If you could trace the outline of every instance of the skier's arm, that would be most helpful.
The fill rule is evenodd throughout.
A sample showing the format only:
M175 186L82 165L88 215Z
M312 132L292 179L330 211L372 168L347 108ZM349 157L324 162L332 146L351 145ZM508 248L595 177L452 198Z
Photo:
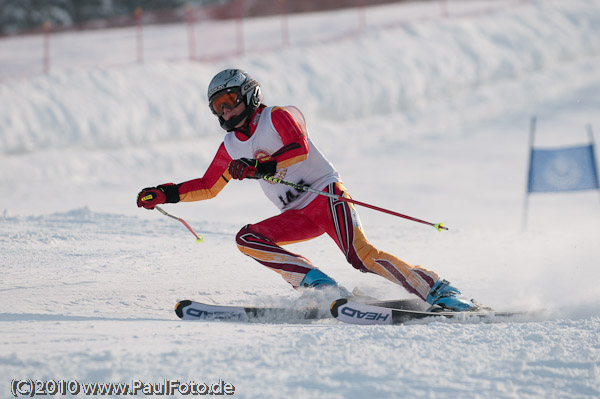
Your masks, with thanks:
M221 144L215 157L202 178L195 179L178 184L169 183L153 187L144 188L138 195L137 200L138 207L143 207L147 209L153 209L157 204L197 201L209 199L216 196L228 182L232 178L227 169L231 158L225 149L224 144Z
M226 151L224 144L221 144L214 159L206 171L203 177L185 182L178 185L179 199L183 202L187 202L204 200L214 198L232 178L228 171L228 166L232 159Z
M307 137L305 132L301 126L285 108L277 107L272 109L271 118L272 122L282 141L282 147L270 156L266 156L259 159L253 159L243 158L232 161L228 169L230 174L233 178L241 180L247 178L259 178L262 176L271 176L275 174L278 169L286 168L296 163L304 161L308 156L309 147Z
M285 108L275 107L272 112L271 116L273 124L280 136L283 144L281 148L271 155L277 162L277 169L286 168L296 163L304 161L308 156L309 147L307 137L305 133L300 125Z

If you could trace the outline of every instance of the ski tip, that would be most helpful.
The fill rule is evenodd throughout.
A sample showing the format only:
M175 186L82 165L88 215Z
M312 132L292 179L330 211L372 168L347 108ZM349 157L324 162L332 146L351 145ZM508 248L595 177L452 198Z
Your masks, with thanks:
M193 302L190 300L181 300L183 301L179 301L175 306L175 312L179 318L183 318L183 309L191 304Z
M333 317L337 318L339 313L338 310L339 307L342 306L348 302L348 299L344 298L340 298L332 302L332 303L330 307L330 311Z

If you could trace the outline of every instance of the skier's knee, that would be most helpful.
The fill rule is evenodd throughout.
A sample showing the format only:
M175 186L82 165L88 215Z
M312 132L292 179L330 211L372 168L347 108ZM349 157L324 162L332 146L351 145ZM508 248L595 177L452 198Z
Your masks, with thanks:
M247 246L247 239L248 235L252 234L252 230L249 229L250 225L245 226L239 230L236 236L236 243L238 247L239 250L243 252L243 248Z
M355 253L349 253L347 257L347 261L356 269L364 273L370 272L370 271L366 266L362 259Z
M255 230L251 224L249 224L240 229L236 236L236 243L239 250L245 253L245 248L251 247L257 243L262 242L270 245L274 243L270 238L259 232Z

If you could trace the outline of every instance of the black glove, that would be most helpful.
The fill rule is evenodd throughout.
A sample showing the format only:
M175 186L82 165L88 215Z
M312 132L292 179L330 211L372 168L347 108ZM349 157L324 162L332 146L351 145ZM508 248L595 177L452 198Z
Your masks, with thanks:
M137 197L137 206L146 208L147 209L153 209L157 205L165 203L175 203L180 201L178 190L179 186L172 183L168 183L154 187L148 187L141 190Z
M229 172L234 179L242 180L246 178L259 179L263 178L265 176L273 176L276 172L277 161L273 158L269 156L265 156L257 160L257 159L242 158L231 161L228 167Z

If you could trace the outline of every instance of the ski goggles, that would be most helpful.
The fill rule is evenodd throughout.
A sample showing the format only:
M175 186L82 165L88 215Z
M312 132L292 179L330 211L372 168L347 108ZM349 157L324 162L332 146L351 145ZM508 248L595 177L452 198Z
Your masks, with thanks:
M212 112L218 116L222 116L224 108L232 109L238 105L242 102L242 97L240 93L235 91L224 91L217 94L210 100L210 107Z

